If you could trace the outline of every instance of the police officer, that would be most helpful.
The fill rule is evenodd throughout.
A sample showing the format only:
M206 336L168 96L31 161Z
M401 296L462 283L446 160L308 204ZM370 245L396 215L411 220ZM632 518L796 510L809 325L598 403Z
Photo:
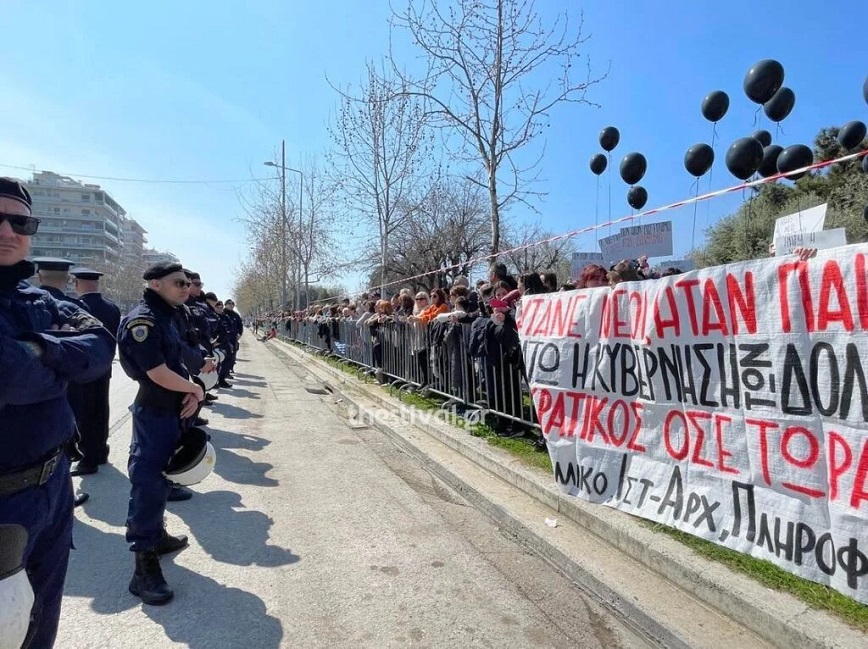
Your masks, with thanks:
M72 475L88 475L98 472L98 466L107 463L109 448L107 443L109 432L110 369L107 374L95 381L81 386L83 394L83 410L77 421L81 438L78 446L83 456L72 472ZM75 279L75 290L80 301L84 303L92 315L102 322L104 327L115 336L122 316L116 304L101 295L99 283L104 273L86 268L76 268L70 272Z
M187 546L186 536L173 537L164 530L164 515L170 485L163 473L179 441L182 428L195 413L204 397L202 389L191 381L183 361L183 343L178 327L177 308L188 300L190 283L179 263L161 262L151 266L143 275L148 284L141 301L121 322L118 332L118 344L122 369L140 385L133 406L133 434L128 469L131 485L126 538L135 554L135 569L129 587L131 593L141 598L146 604L163 605L175 595L163 578L159 556Z
M111 364L112 336L92 316L69 301L60 301L23 281L34 274L34 265L26 261L32 235L38 230L39 220L31 216L31 197L25 187L16 180L0 177L0 436L3 445L0 454L0 524L21 525L28 533L23 562L35 597L26 647L51 648L56 635L72 537L73 499L68 460L64 451L76 428L66 395L67 381L89 382L105 374ZM9 601L1 601L0 607L9 606Z
M224 388L231 388L232 386L226 379L227 377L232 347L231 342L231 335L226 322L218 311L217 306L219 301L222 311L222 303L218 299L215 293L210 292L203 294L210 311L210 320L212 324L212 330L215 334L215 338L212 339L217 347L224 351L225 358L219 368L219 377L218 386Z
M71 261L58 258L40 257L32 259L36 266L40 287L57 300L69 302L81 309L89 311L88 306L82 301L66 293L70 279L69 269L74 265ZM67 391L67 397L76 419L77 432L67 449L70 460L81 460L83 456L80 448L82 423L87 417L88 388L74 381L69 383ZM79 492L75 497L74 503L76 508L85 503L89 498L89 494L85 492ZM79 475L76 471L72 475Z
M231 298L225 301L224 310L224 314L230 318L234 325L235 335L233 342L234 347L232 361L229 370L229 376L231 377L233 373L239 347L240 337L243 335L244 325L242 318L235 310L235 303Z
M214 323L211 312L202 292L203 283L199 273L186 269L185 273L191 282L190 295L185 304L189 308L193 323L198 334L199 342L208 357L213 358L214 354L212 339L216 334L212 330ZM206 404L218 400L217 395L205 394Z

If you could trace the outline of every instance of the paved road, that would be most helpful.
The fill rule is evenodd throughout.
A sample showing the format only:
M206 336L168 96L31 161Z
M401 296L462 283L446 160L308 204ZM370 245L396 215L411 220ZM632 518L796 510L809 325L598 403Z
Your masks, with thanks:
M136 389L116 365L112 388L111 465L80 481L92 498L77 514L75 538L57 646L61 648L132 647L259 648L286 647L640 647L645 643L592 602L552 568L505 537L486 518L370 428L351 429L337 413L330 395L306 391L304 368L279 359L247 335L233 390L221 390L219 402L207 414L218 457L215 473L197 488L192 501L169 504L168 530L191 535L191 547L163 562L165 575L177 593L174 602L164 607L146 607L126 591L133 564L122 535L129 489L125 469L131 426L126 409Z

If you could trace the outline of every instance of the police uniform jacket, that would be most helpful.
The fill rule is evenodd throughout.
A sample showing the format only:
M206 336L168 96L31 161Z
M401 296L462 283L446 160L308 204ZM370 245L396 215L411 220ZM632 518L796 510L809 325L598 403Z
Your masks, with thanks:
M177 324L180 335L184 344L182 354L183 352L184 363L188 371L192 374L198 374L205 362L205 351L201 343L198 332L196 328L190 308L186 304L177 307L176 312Z
M209 308L206 301L190 296L185 304L188 307L193 324L197 332L199 342L209 356L213 354L213 348L211 340L215 333L210 330L212 326L208 314Z
M177 310L151 289L145 289L142 300L121 321L118 331L118 343L120 364L127 375L139 383L139 391L135 400L136 405L167 413L180 411L184 394L160 387L147 376L147 372L164 364L171 370L185 378L190 378L183 360L183 341L179 330Z
M111 365L113 341L110 333L92 316L69 300L59 301L45 291L31 286L22 280L33 275L34 266L29 262L23 261L13 266L0 268L0 434L2 438L2 451L0 455L0 474L44 461L54 450L68 442L75 430L73 414L66 397L68 381L90 382L107 373ZM40 357L22 341L35 342L43 349ZM59 331L66 325L72 331Z
M228 316L232 321L234 325L235 335L236 337L240 337L243 333L244 325L243 321L241 317L238 313L233 310L229 311L224 311L224 314Z

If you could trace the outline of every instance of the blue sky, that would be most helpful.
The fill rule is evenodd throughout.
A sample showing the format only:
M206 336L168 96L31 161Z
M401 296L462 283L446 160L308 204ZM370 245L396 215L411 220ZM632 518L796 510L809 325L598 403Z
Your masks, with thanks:
M76 174L151 179L242 179L270 174L262 164L286 138L289 166L330 147L326 124L337 100L325 78L342 85L360 79L366 58L380 57L388 48L388 2L233 0L134 3L6 0L7 28L0 43L0 164ZM753 62L763 58L777 58L786 66L786 84L797 93L796 107L778 135L761 113L761 123L781 144L810 143L818 128L868 116L860 91L868 68L868 44L860 30L868 18L864 0L731 2L593 0L583 4L561 0L537 0L543 15L584 8L586 32L593 34L585 49L597 71L610 67L609 77L588 95L601 107L565 106L553 110L539 188L549 194L538 206L540 216L516 208L513 217L539 219L547 229L560 233L594 222L596 183L587 166L601 128L612 123L622 131L614 166L627 151L643 151L650 165L643 183L649 193L648 208L689 196L692 182L681 161L690 144L711 139L712 129L699 112L700 101L710 90L723 89L731 96L731 110L718 126L713 188L736 184L722 163L726 144L755 130L755 107L741 92L742 77ZM196 268L219 296L227 296L233 282L232 268L243 258L246 248L235 184L182 185L100 181L148 231L152 246L176 252L187 266ZM689 249L693 209L671 212L676 232L676 254ZM699 228L738 205L734 197L699 209ZM613 217L627 215L626 185L612 174ZM600 214L607 215L607 179L604 175ZM28 172L0 166L0 172L24 177ZM344 285L356 289L358 276L347 276ZM594 239L586 237L578 246L593 249Z

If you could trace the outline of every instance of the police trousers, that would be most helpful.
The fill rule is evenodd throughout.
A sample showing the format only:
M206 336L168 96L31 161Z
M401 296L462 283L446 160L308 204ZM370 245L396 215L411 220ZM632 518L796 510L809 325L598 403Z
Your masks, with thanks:
M55 471L44 485L29 488L9 496L0 497L0 523L12 523L24 526L29 536L24 555L24 565L34 593L34 602L27 639L23 645L29 649L48 649L53 646L57 632L61 609L61 603L70 550L72 545L73 511L73 492L68 460L62 455Z
M131 551L138 552L154 549L162 533L167 497L171 486L163 472L177 445L181 431L179 414L142 406L132 405L133 434L128 465L128 472L131 483L131 490L128 510L126 540L132 544Z
M95 381L80 385L82 411L74 410L80 435L79 448L84 457L82 462L87 465L95 466L106 463L108 458L109 410L110 388L110 373Z

